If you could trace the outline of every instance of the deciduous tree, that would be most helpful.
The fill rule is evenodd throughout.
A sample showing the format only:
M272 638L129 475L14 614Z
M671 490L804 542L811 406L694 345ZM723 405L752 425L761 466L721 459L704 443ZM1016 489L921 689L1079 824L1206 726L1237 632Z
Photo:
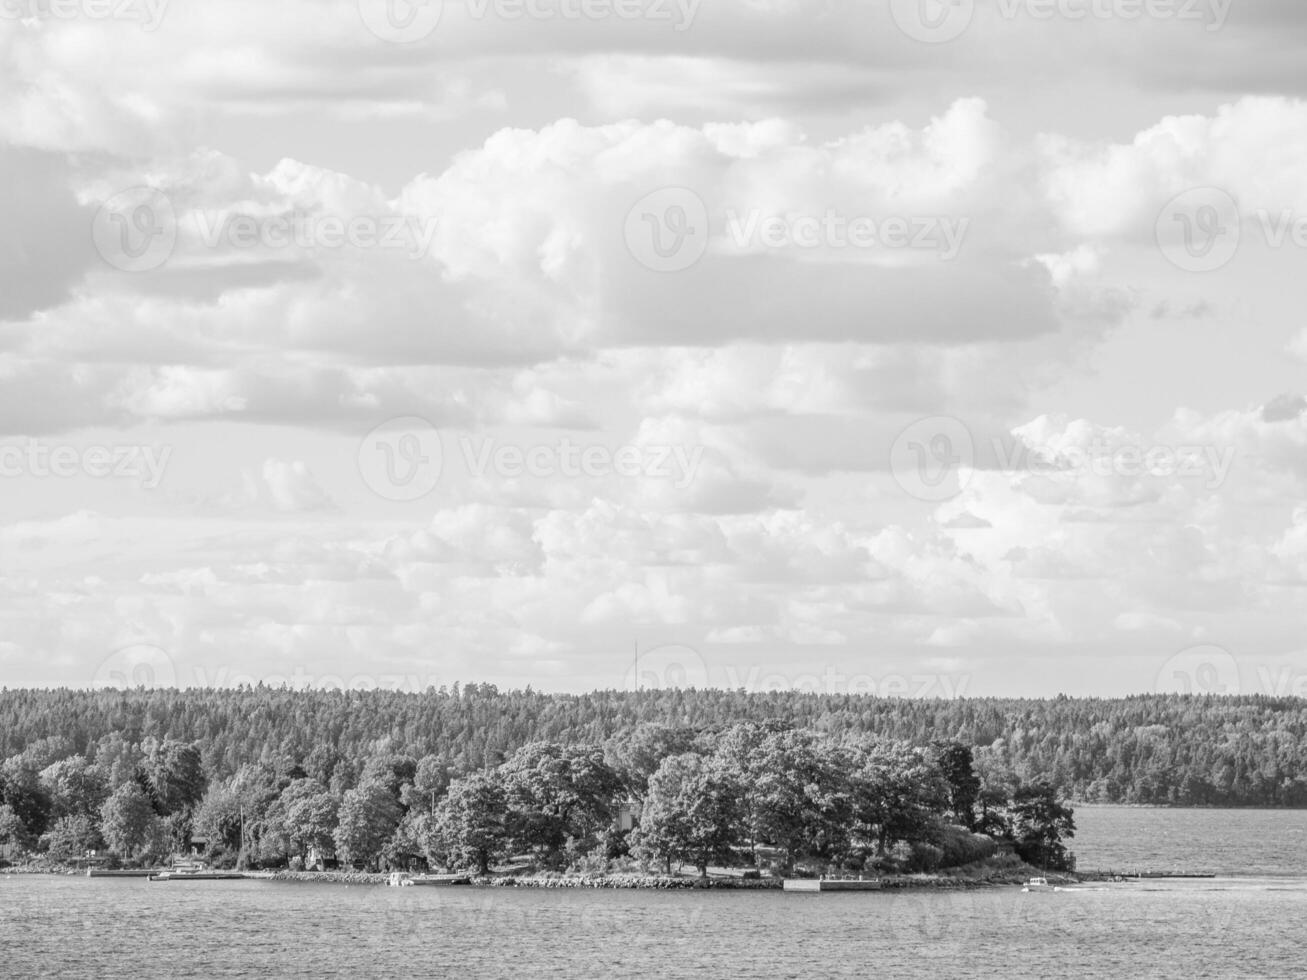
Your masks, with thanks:
M719 761L692 754L681 754L665 759L649 780L647 796L641 814L641 823L634 833L635 845L639 851L662 860L669 874L673 860L690 862L705 876L710 863L728 865L735 861L734 847L743 838L741 825L743 788L737 778L725 770Z
M507 840L506 819L508 812L508 799L503 783L496 773L477 772L453 781L446 795L438 804L430 827L431 833L428 844L428 861L434 865L447 858L458 866L473 866L482 874L487 873L491 862L501 854Z
M154 810L149 797L132 781L120 786L106 801L101 810L101 833L109 848L129 860L140 853L157 849L164 834L162 824Z
M343 862L353 865L375 866L385 845L395 831L402 816L402 808L388 785L380 782L368 782L345 793L339 811L339 822L334 834L337 854Z

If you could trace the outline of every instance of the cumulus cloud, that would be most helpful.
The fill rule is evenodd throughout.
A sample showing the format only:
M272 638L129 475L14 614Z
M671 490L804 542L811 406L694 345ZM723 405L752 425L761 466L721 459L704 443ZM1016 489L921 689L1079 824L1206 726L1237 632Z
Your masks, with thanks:
M235 3L170 6L158 28L77 20L0 21L0 447L175 449L159 490L25 472L0 476L0 653L18 680L88 682L113 644L157 642L191 680L360 670L584 688L621 682L633 640L696 644L722 680L766 664L966 673L1004 689L1107 648L1141 664L1192 636L1237 634L1273 650L1301 642L1307 411L1283 355L1307 356L1292 235L1274 249L1259 232L1259 213L1307 215L1307 111L1291 43L1307 26L1297 7L1263 5L1224 25L1001 17L987 4L952 45L906 44L888 5L799 0L699 4L689 27L635 20L510 22L449 3L428 38L395 46L368 30L354 2ZM1253 261L1199 275L1168 265L1154 238L1163 207L1194 186L1229 193ZM370 474L359 450L388 420L413 417L438 430L437 444L389 446L413 467L436 466L427 494L410 499ZM901 460L958 462L939 496L904 474ZM959 423L972 445L943 447L915 435L943 417ZM680 234L694 253L682 267L663 262ZM604 464L571 469L571 448ZM536 469L493 463L500 448ZM148 214L129 205L152 187Z

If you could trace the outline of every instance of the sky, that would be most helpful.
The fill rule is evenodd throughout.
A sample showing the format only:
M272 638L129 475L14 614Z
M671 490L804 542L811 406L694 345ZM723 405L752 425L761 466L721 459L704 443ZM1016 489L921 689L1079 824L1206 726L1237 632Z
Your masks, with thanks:
M1307 696L1307 211L1307 7L1298 0L347 0L0 0L0 687L228 686L244 683L416 690L472 681L556 691L689 685L913 696L1105 696L1173 690Z

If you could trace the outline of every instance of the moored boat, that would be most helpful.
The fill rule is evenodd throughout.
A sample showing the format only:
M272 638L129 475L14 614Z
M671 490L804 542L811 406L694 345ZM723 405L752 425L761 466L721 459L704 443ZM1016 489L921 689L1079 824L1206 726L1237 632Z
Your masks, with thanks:
M471 874L414 874L407 872L391 872L388 881L388 885L401 887L420 886L453 885L466 885L471 884Z
M165 881L192 880L228 880L243 879L247 877L247 873L235 871L217 871L211 870L202 862L196 861L176 862L170 869L149 875L148 880L152 882Z

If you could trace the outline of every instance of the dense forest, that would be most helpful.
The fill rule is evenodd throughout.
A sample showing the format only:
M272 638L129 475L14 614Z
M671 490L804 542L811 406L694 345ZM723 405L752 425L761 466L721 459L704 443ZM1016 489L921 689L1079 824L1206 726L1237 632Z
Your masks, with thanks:
M554 695L471 684L422 693L299 691L263 688L116 691L0 690L0 859L68 861L108 853L112 860L147 861L196 850L218 864L268 867L338 861L358 867L486 867L514 859L552 870L723 864L884 872L948 867L1007 851L1051 869L1074 864L1063 844L1075 831L1067 800L1182 805L1307 806L1307 701L1258 697L1145 696L1112 700L978 699L939 701L803 694L680 690Z
M733 691L606 691L576 696L523 691L501 692L490 685L470 684L423 693L294 691L265 688L125 691L0 690L0 759L17 756L42 739L66 739L73 753L95 757L152 739L193 743L200 753L205 778L227 778L247 763L287 764L330 752L353 766L381 751L436 758L453 772L498 766L524 745L540 740L600 746L643 723L659 723L711 733L745 721L813 730L838 740L860 735L894 739L920 746L945 738L973 747L979 772L1027 781L1044 779L1062 795L1075 801L1192 806L1307 806L1307 701L1292 698L1155 695L1116 699L990 699L918 700L780 692L755 694Z
M906 872L950 868L998 857L1068 871L1075 863L1064 843L1075 835L1073 814L1047 781L992 767L981 772L972 745L940 737L919 743L849 728L839 732L775 719L711 725L651 721L566 728L549 739L528 725L528 740L505 751L479 740L474 757L462 742L469 732L504 730L493 715L518 697L478 688L403 701L390 696L300 696L265 691L225 692L215 701L244 711L250 724L224 728L228 720L174 692L109 695L36 695L109 712L93 724L47 705L40 728L0 765L0 861L60 867L89 860L153 865L194 852L219 866L307 868L339 863L353 868L600 872L740 868L755 874ZM445 739L443 728L418 739L384 710L415 702L489 709L481 722L476 711ZM527 695L533 707L568 701ZM348 731L352 719L364 720L368 735ZM281 737L253 735L266 724ZM106 720L111 730L91 740Z

